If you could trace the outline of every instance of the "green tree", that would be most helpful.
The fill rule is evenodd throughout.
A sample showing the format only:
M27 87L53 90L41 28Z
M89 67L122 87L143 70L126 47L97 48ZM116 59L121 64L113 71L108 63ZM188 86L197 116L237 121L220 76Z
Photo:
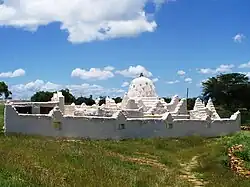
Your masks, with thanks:
M53 98L53 93L54 93L56 92L42 91L38 91L40 92L36 92L31 98L31 101L36 102L46 102L51 101L52 96ZM75 97L70 93L68 89L63 89L65 90L60 90L62 93L65 99L65 103L68 104L70 104L76 101Z
M78 97L75 102L76 105L82 105L80 104L84 103L89 106L93 106L91 105L95 104L95 102L91 96L89 97L84 97L80 96L82 97Z
M249 79L245 74L235 73L229 73L227 74L221 74L215 77L211 77L206 81L202 83L202 95L205 101L206 101L210 98L212 98L215 103L216 104L227 108L231 110L235 110L237 108L250 108L250 106L248 102L250 98L250 86Z
M188 98L187 101L187 109L189 110L193 110L195 104L195 100L198 98L195 97L193 98Z
M100 96L99 99L100 99L98 105L101 106L102 104L106 104L106 96Z
M86 97L81 97L83 96L79 97L78 97L75 102L76 105L82 105L80 104L85 103L86 99Z
M91 105L95 104L95 102L92 97L93 96L87 97L86 97L80 96L82 97L78 97L75 102L76 105L82 105L80 104L84 103L89 106L93 106Z
M43 91L38 91L40 92L36 92L31 98L31 101L34 102L46 102L51 101L51 99L53 96L53 92Z
M122 98L121 97L112 98L115 100L115 103L121 103L122 102Z
M170 103L171 102L171 98L167 97L163 97L163 98L166 103Z
M108 96L101 96L99 97L99 101L98 105L101 106L102 104L106 104L106 97ZM120 97L114 97L116 98L111 98L116 102L114 103L118 103L122 102L122 98Z
M8 97L12 94L10 90L9 92L8 85L4 82L0 82L0 98L3 94L5 99L10 98Z
M95 100L94 100L92 95L90 95L89 98L86 98L85 104L89 106L91 106L95 104Z
M70 93L69 89L65 88L67 89L63 89L59 91L62 92L62 96L63 95L65 99L65 103L68 104L75 103L76 102L76 98Z

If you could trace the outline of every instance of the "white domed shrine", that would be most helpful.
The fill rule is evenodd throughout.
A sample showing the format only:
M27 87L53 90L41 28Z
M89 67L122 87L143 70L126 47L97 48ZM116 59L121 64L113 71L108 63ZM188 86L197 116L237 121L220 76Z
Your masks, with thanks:
M211 99L206 105L200 98L196 100L193 110L187 111L187 100L184 98L180 99L176 94L172 99L170 103L166 103L164 99L158 97L153 81L141 74L139 77L132 80L127 93L124 96L121 103L116 103L112 98L106 97L105 104L99 105L99 100L96 100L96 104L89 106L85 104L79 105L72 104L66 106L64 102L64 95L60 92L54 93L50 102L7 102L5 106L4 125L4 131L6 135L9 133L19 133L36 135L84 138L99 139L114 139L160 137L177 137L194 135L209 136L217 136L223 134L229 134L240 131L241 117L238 111L229 118L221 119L216 110Z
M158 102L160 102L158 95L157 95L153 81L146 77L141 73L140 76L132 80L129 87L128 91L129 92L125 94L121 105L121 108L125 108L128 109L130 108L128 104L126 104L132 102L128 100L134 100L134 101L138 108L142 108L143 112L146 112L151 108L157 105ZM133 104L133 108L135 107Z
M131 98L136 97L157 97L156 90L155 92L155 87L153 81L148 78L143 76L143 74L141 74L140 77L136 78L132 80L128 91L127 96Z

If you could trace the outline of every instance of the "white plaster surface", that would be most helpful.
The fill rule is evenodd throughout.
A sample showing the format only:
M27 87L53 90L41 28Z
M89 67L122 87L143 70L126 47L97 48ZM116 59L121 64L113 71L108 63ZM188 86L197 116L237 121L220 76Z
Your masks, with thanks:
M152 80L149 79L143 76L141 76L137 78L133 79L129 87L128 94L127 92L128 97L132 98L135 97L157 97L156 90L155 92L155 87Z
M210 122L203 120L175 119L172 119L171 114L167 114L167 118L150 119L148 118L127 118L123 115L115 117L97 117L93 116L87 117L66 116L60 115L54 115L55 111L53 111L53 115L39 115L35 114L31 115L23 114L18 114L11 105L6 105L5 128L5 133L19 133L35 135L70 137L79 138L106 139L142 138L157 137L178 137L194 135L209 136L218 136L233 133L240 130L240 114L238 113L233 116L232 119L218 120L214 120ZM54 117L61 123L61 130L56 129L53 125ZM125 124L125 129L119 129L120 124ZM171 123L173 128L168 129L166 124Z

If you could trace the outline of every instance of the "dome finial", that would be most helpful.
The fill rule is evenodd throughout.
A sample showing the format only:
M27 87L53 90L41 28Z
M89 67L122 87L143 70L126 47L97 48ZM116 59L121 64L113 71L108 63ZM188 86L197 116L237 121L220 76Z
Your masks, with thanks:
M144 76L143 73L142 74L141 72L139 77L143 77Z

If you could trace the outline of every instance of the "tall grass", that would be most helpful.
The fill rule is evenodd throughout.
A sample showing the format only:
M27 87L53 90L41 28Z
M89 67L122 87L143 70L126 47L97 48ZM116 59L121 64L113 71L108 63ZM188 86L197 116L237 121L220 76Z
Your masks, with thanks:
M199 162L193 171L200 177L204 178L208 182L207 186L223 186L227 187L234 186L250 186L250 181L238 177L223 163L225 152L228 146L246 138L250 141L249 135L244 135L240 134L236 135L237 141L231 137L219 138L210 138L194 137L175 139L163 139L159 138L151 139L141 139L118 141L95 141L85 140L72 142L37 136L24 136L20 135L12 136L5 136L1 133L0 138L0 186L26 187L29 186L44 186L49 187L56 186L65 187L78 186L118 187L116 186L129 187L151 187L158 186L160 187L173 186L185 187L194 185L181 176L184 169L179 163L189 163L194 156L198 156ZM3 124L3 107L0 105L0 124Z

